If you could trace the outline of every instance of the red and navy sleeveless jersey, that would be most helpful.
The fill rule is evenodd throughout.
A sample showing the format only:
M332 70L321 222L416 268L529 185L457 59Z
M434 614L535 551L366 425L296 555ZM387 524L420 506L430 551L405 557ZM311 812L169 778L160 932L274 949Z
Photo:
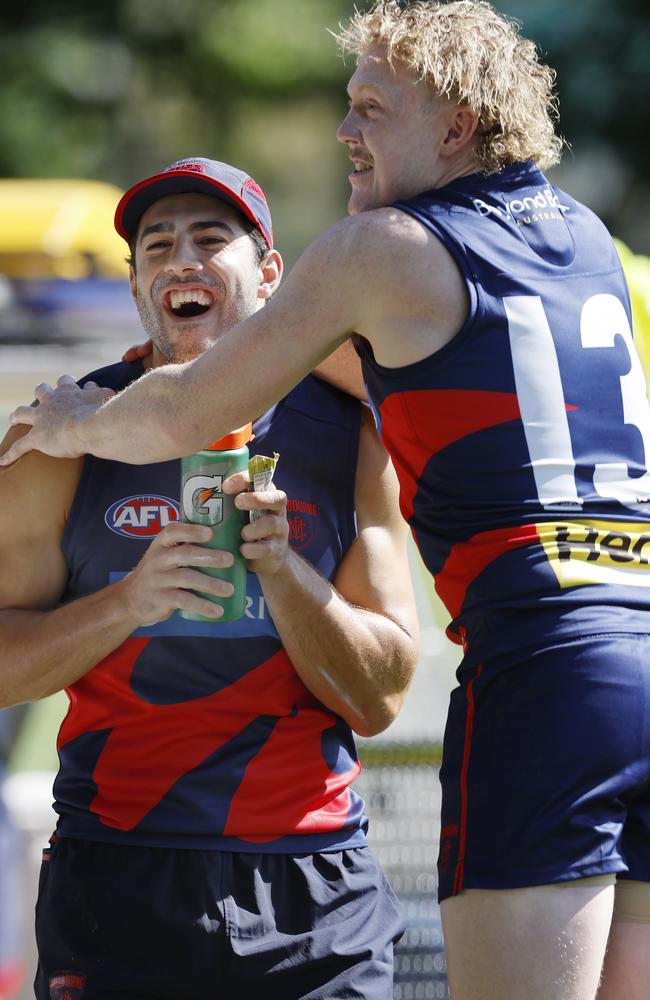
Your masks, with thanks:
M70 704L58 737L60 768L54 787L59 835L143 845L274 852L310 852L364 846L367 822L362 801L350 786L360 769L351 728L307 691L289 660L270 617L256 575L249 572L246 612L240 621L225 624L184 621L177 613L157 625L141 628L68 690ZM310 376L255 424L251 453L280 454L276 483L287 492L291 545L329 580L356 536L354 492L360 421L359 402ZM157 531L179 517L180 461L136 466L87 457L62 542L70 573L67 600L94 592L125 575L139 562ZM141 364L121 363L88 376L103 385L121 389L143 372Z
M377 363L366 340L358 340L366 382L384 442L396 465L401 487L401 507L452 620L448 633L485 656L500 655L561 636L603 631L648 631L650 627L650 419L644 379L632 338L629 299L621 266L608 231L590 211L550 184L533 164L517 164L495 176L473 175L395 205L434 233L453 256L468 288L469 311L462 329L450 343L420 362L391 370Z

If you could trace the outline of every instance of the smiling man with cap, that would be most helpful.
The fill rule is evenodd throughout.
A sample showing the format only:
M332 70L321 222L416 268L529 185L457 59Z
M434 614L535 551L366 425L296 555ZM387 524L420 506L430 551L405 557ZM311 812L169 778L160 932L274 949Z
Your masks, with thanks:
M282 271L282 260L274 248L271 216L263 191L249 175L228 164L204 158L191 158L176 162L130 188L119 202L115 215L115 227L131 248L131 286L143 326L153 343L153 365L195 356L228 329L263 305L276 286L265 281L262 295L250 282L245 271L243 283L238 277L241 268L231 266L242 246L253 251L258 263L273 271L272 282L278 281ZM193 259L181 261L182 274L169 257L168 246L173 242L174 253L184 252L182 232L175 238L178 218L184 220L187 207L198 210L186 234L191 246L204 248L205 266L196 267ZM219 261L219 268L211 267L210 260ZM149 278L155 285L148 289Z
M0 586L0 705L33 700L65 688L71 703L58 738L60 769L53 788L58 827L44 856L37 911L37 1000L174 1000L237 995L241 1000L355 997L380 1000L392 998L393 945L403 930L400 909L367 843L364 803L350 785L360 770L352 731L368 736L385 728L398 712L416 663L416 623L394 473L363 403L310 375L276 406L255 421L251 452L281 453L277 488L249 493L247 476L230 477L225 486L241 510L265 512L242 529L242 553L249 561L246 614L238 622L220 623L221 608L193 591L228 599L232 586L199 570L228 565L231 555L203 547L212 529L179 521L179 462L172 461L143 466L93 458L56 460L36 453L0 475L0 535L5 569ZM117 206L116 227L131 248L131 286L153 349L148 359L108 366L85 379L117 392L153 368L197 357L269 299L280 281L282 262L273 242L270 212L261 189L248 175L217 161L195 158L176 163L131 188ZM177 608L209 618L200 622L182 619Z

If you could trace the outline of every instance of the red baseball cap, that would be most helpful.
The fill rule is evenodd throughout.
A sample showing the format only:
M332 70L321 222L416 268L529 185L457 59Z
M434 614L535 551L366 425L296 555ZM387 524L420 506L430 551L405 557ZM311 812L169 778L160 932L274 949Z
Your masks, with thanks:
M265 196L261 188L253 178L229 164L201 157L184 159L171 164L159 172L137 183L124 194L117 207L114 222L117 231L129 244L135 235L140 219L148 207L160 199L170 195L185 193L200 193L209 195L231 204L241 212L261 233L269 247L273 247L273 236L271 215Z

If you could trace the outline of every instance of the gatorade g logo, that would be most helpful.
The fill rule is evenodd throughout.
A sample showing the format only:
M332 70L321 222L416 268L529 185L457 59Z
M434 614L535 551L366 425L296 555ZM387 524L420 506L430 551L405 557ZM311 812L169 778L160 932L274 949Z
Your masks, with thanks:
M159 531L170 523L179 519L178 504L170 498L158 495L137 495L121 499L110 506L105 514L105 524L114 532L124 537L139 539L155 536Z
M184 519L191 522L198 521L203 524L216 525L223 521L223 497L221 493L224 475L205 476L205 475L189 476L183 485L182 506Z

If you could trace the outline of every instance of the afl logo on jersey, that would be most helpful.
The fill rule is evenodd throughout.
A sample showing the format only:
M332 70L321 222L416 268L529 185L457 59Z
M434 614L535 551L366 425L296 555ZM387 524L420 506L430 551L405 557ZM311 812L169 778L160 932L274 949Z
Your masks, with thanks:
M135 495L118 501L109 507L105 514L105 523L114 532L122 536L136 539L153 537L163 528L172 522L179 520L179 506L175 501L167 497L156 495Z

